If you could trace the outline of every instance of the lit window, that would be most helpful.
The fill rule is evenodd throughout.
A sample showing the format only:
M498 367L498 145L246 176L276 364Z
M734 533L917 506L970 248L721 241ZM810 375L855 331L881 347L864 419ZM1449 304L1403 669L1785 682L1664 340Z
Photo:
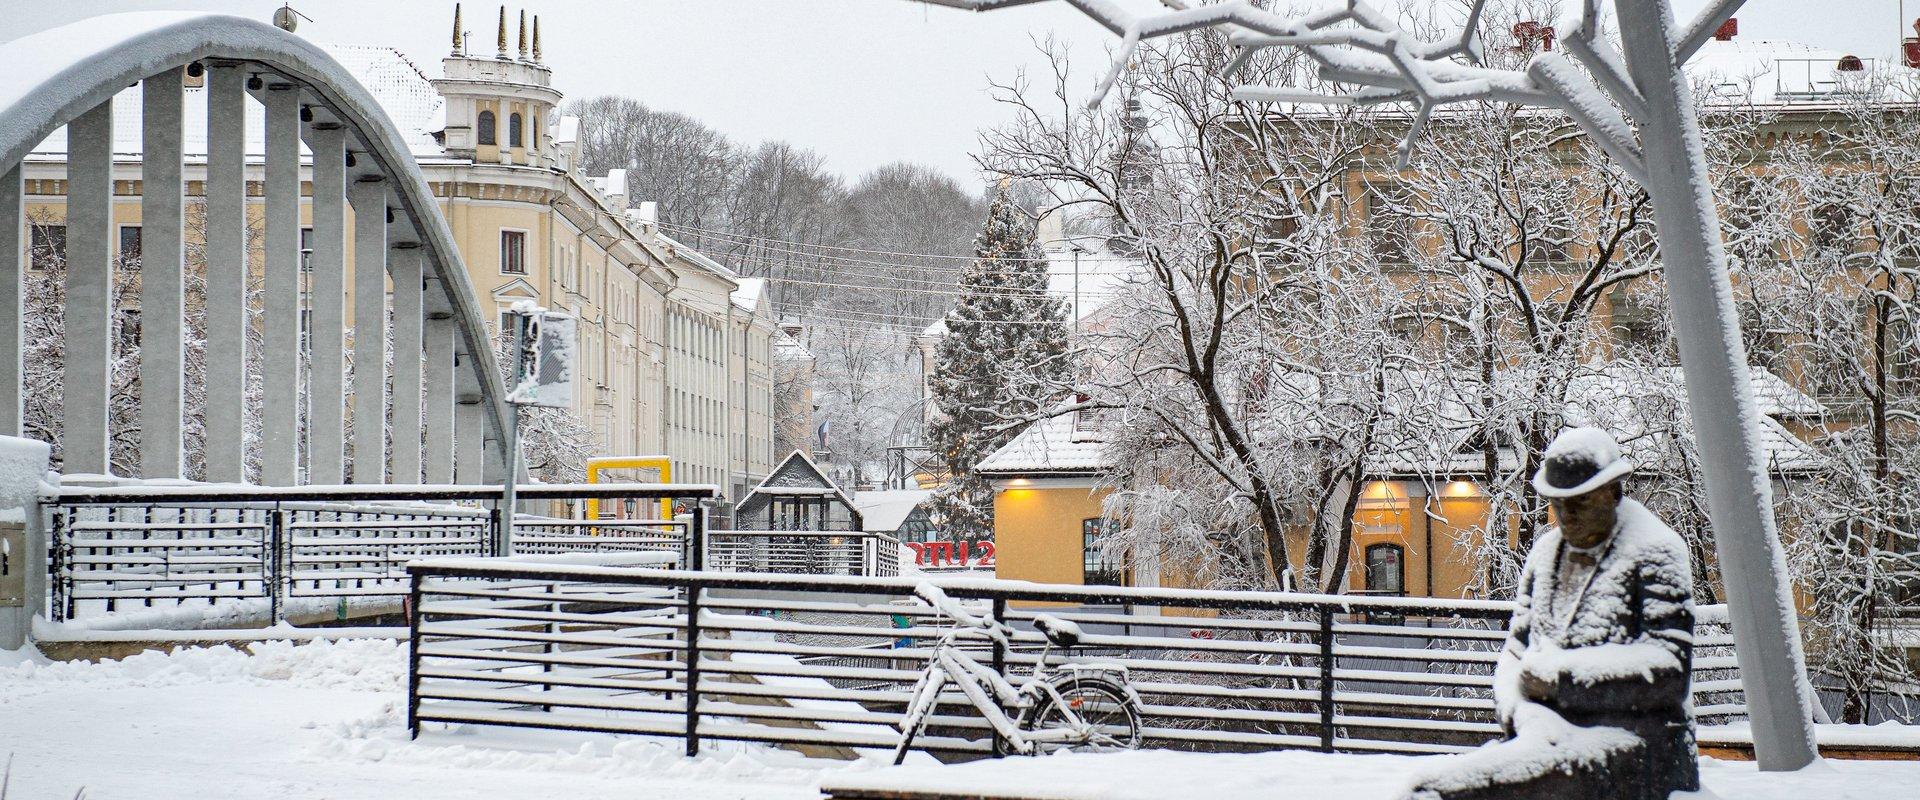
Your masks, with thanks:
M501 231L500 251L500 273L522 275L526 274L525 253L525 233L520 231Z
M1366 589L1370 594L1399 595L1404 594L1404 550L1398 544L1378 543L1367 546L1365 551Z

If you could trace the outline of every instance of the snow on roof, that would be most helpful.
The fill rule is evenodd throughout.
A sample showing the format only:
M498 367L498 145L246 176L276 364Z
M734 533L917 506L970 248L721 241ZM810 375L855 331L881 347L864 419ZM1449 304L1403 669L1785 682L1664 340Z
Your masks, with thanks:
M1735 38L1731 40L1708 40L1686 64L1686 73L1697 83L1704 83L1711 102L1749 102L1765 104L1817 101L1829 99L1868 76L1878 63L1870 59L1859 59L1859 71L1840 70L1840 64L1849 54L1786 41Z
M862 516L864 530L879 532L896 532L911 513L932 496L932 490L912 489L858 492L855 496L855 503Z
M785 330L781 329L776 332L773 341L774 354L778 360L810 360L815 357L808 348Z
M755 311L764 294L766 279L762 278L749 278L743 277L735 279L738 286L732 293L731 297L736 306L749 312Z
M1627 454L1646 468L1657 468L1656 460L1635 454L1636 448L1645 453L1673 436L1692 436L1680 367L1640 370L1613 367L1574 378L1568 388L1568 425L1594 425L1610 431ZM1421 424L1463 423L1457 437L1438 436L1400 442L1382 440L1381 447L1369 460L1369 470L1380 475L1457 475L1481 473L1485 470L1483 453L1466 442L1474 430L1464 397L1473 393L1471 385L1455 381L1424 380L1419 371L1406 371L1390 382L1389 415L1438 410L1439 418ZM980 474L1004 477L1027 475L1082 475L1096 473L1109 467L1098 415L1085 411L1063 414L1035 422L975 467ZM1814 449L1781 425L1778 419L1819 416L1825 407L1771 372L1758 366L1751 368L1753 392L1761 415L1759 426L1763 458L1774 473L1804 472L1817 466L1821 458ZM1287 385L1309 396L1321 392L1317 381L1295 381L1283 374L1273 386ZM1314 419L1284 422L1290 435L1310 435ZM1512 449L1502 447L1496 455L1503 471L1518 467Z
M438 158L446 154L432 134L444 128L444 102L423 72L399 50L386 46L342 44L318 44L372 94L406 141L410 151L416 158ZM114 153L134 156L142 152L142 107L140 87L132 86L114 97ZM185 90L183 148L188 160L204 160L207 152L206 88L190 87ZM258 157L265 153L265 108L254 101L246 104L245 141L247 155ZM34 148L28 159L57 155L63 160L67 150L65 127L60 129Z
M1094 422L1091 411L1076 411L1057 415L1033 423L1000 448L977 464L976 473L993 476L1014 476L1030 474L1051 474L1082 475L1096 473L1108 467L1104 437L1090 433L1090 423Z
M554 142L565 143L573 143L578 141L581 119L575 115L562 115L558 120L553 136Z
M1083 236L1051 243L1043 250L1047 263L1049 293L1070 301L1078 294L1080 305L1076 315L1083 320L1095 313L1111 300L1131 281L1144 274L1145 266L1141 258L1116 253L1108 249L1105 237ZM935 335L930 327L923 335ZM939 335L945 334L943 319L941 329Z

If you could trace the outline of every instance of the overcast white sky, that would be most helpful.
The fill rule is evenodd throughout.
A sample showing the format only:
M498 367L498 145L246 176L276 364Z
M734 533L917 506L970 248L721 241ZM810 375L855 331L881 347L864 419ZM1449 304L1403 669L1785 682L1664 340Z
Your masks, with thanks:
M544 49L559 88L573 99L614 92L695 117L741 141L781 139L821 152L830 167L851 177L894 160L927 163L973 184L977 179L969 155L977 145L976 130L1003 122L1007 113L991 100L986 80L1044 67L1032 41L1053 34L1092 60L1114 39L1061 2L977 15L894 0L521 0L508 6L511 19L523 8L541 17ZM1901 31L1899 0L1750 0L1740 14L1742 38L1785 39L1868 57L1892 57ZM293 6L314 19L299 30L314 41L392 45L408 53L430 77L448 49L453 3L449 0L296 0ZM266 19L281 0L6 0L9 37L120 10L198 9ZM491 52L499 2L465 2L465 24L476 52ZM1675 0L1683 18L1705 4L1705 0ZM1920 0L1911 0L1909 16L1920 16ZM1127 5L1152 5L1151 0L1120 0Z

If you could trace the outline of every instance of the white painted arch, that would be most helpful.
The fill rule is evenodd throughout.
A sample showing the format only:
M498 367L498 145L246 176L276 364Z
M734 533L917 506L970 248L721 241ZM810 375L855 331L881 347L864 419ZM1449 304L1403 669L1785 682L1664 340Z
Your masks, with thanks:
M387 204L397 223L388 228L389 243L421 248L426 277L438 280L442 297L428 297L428 305L451 311L465 358L458 395L478 394L488 436L498 450L508 438L499 434L509 418L483 315L454 238L403 137L370 92L326 52L306 40L262 22L234 16L183 12L134 12L93 17L0 44L0 170L11 169L52 133L130 86L158 73L192 64L236 63L295 83L318 113L330 114L346 126L356 165L347 168L347 185L364 176L380 175L389 188Z

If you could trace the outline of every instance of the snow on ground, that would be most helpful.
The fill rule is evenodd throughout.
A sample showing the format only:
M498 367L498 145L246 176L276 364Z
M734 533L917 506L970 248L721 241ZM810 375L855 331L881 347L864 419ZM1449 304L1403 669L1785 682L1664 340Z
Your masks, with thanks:
M1152 750L1118 754L1069 754L932 768L913 766L825 776L827 788L881 788L953 793L986 798L1017 796L1034 800L1163 800L1170 797L1204 796L1210 800L1231 800L1280 797L1349 800L1400 800L1415 772L1444 757L1334 754L1300 751L1241 754L1204 754ZM1920 762L1823 761L1797 773L1758 773L1751 762L1722 762L1703 758L1702 775L1707 792L1674 794L1675 800L1883 800L1920 794Z
M687 798L691 800L779 800L816 798L821 771L846 767L763 748L712 742L699 760L682 759L680 742L491 728L427 731L419 741L408 741L404 725L406 651L404 641L349 640L311 643L260 642L240 651L226 646L139 655L103 664L47 662L36 654L0 651L0 761L11 755L10 798L72 798L83 787L88 800L205 800L217 797L269 797L279 800L335 798L570 798Z
M279 800L406 797L410 800L664 798L695 800L816 800L821 784L945 788L986 796L1009 790L1044 800L1122 800L1184 796L1199 788L1211 800L1286 797L1396 800L1416 769L1433 764L1431 758L1323 754L1299 751L1224 755L1154 751L1103 755L1075 754L938 768L919 766L891 769L810 759L764 747L711 742L700 759L683 759L679 741L510 729L436 726L410 742L404 728L406 643L383 639L296 643L276 641L142 654L112 663L48 662L36 653L0 651L0 761L12 757L7 798L72 798L82 789L90 800L203 800L220 797L269 797ZM1791 775L1757 773L1751 763L1702 761L1710 797L1768 800L1868 800L1920 796L1920 763L1828 761Z

